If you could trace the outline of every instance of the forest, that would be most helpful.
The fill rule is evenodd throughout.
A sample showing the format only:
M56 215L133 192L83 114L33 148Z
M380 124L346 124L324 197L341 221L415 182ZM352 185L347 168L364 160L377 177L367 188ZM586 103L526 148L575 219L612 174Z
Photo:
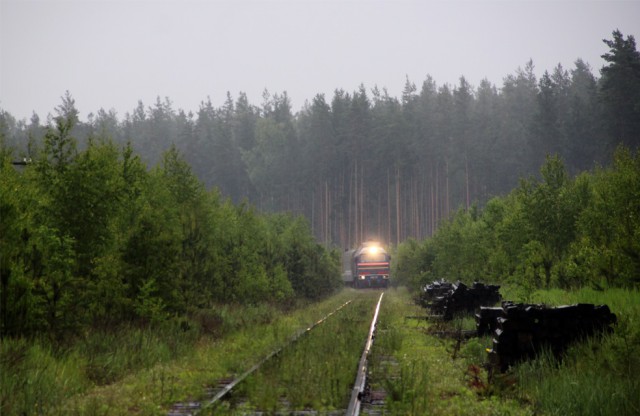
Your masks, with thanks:
M534 113L531 131L533 138L538 131L538 146L547 153L538 171L522 175L511 190L487 199L479 198L472 204L459 204L456 211L441 222L431 238L423 240L407 239L398 246L395 275L398 280L417 290L427 282L442 278L470 282L479 280L497 282L519 290L521 298L527 299L538 289L591 287L600 290L613 287L637 288L640 283L640 156L638 152L640 141L640 55L631 36L625 42L619 32L614 32L614 41L604 41L611 50L602 56L609 64L601 69L602 78L589 81L595 95L591 108L598 108L590 125L584 121L574 126L569 121L581 113L571 104L563 110L552 82L555 77L540 79L537 95L538 110ZM562 146L569 125L572 132L580 134ZM575 105L580 99L570 93L566 98ZM598 162L589 166L588 158Z
M101 110L82 121L69 91L44 124L36 114L27 122L0 110L0 251L1 335L57 334L134 319L150 322L223 302L253 303L264 300L284 305L296 298L318 299L338 287L338 252L370 237L398 247L400 258L417 259L403 264L398 272L400 282L433 277L514 279L541 286L582 284L604 275L609 282L638 283L638 161L634 153L640 143L640 57L633 37L614 31L602 55L607 63L596 78L589 65L578 58L570 71L559 65L536 79L533 61L504 78L501 88L484 81L474 88L462 76L458 85L439 85L428 76L419 88L408 79L401 98L390 97L385 89L360 87L352 93L337 89L330 101L319 94L294 115L287 94L264 94L261 107L250 104L245 93L216 109L208 98L195 113L174 109L168 97L146 108L142 102L121 120L114 111Z
M170 98L160 99L148 107L141 102L121 119L115 111L101 109L76 122L69 133L84 151L90 140L109 139L118 147L129 145L148 168L161 164L164 152L174 146L207 190L217 188L221 196L237 203L246 201L260 212L286 212L307 217L314 234L322 243L348 248L367 238L375 238L396 245L407 238L423 239L433 234L442 220L461 207L468 209L474 201L483 205L492 197L506 194L518 185L519 178L537 174L547 155L560 155L570 175L611 163L614 150L620 143L634 150L640 141L640 68L635 39L614 30L612 39L603 41L603 57L607 64L595 75L589 64L577 58L573 68L550 68L537 80L532 60L505 77L500 87L485 80L473 87L462 76L457 85L439 85L429 76L418 85L408 79L401 97L391 97L384 88L361 86L352 92L336 90L332 98L317 94L295 114L286 92L272 94L265 90L261 106L255 106L243 92L235 99L229 93L223 105L217 108L207 98L195 113L174 109ZM14 157L36 160L45 136L59 114L48 117L45 123L35 114L29 121L17 120L4 110L0 115L0 124L5 143L14 150ZM73 110L71 94L63 96L62 115Z
M56 339L82 332L89 328L116 328L127 322L148 325L209 309L218 304L254 304L266 302L286 306L298 298L314 300L333 292L340 285L337 253L318 244L304 219L287 214L260 214L247 203L233 204L216 190L207 191L174 146L163 152L159 165L149 170L129 145L120 148L105 136L91 136L81 152L72 133L77 122L77 113L70 99L58 108L54 124L47 127L36 157L24 165L13 166L11 151L4 147L0 156L0 249L2 254L0 266L0 323L2 338L48 334Z

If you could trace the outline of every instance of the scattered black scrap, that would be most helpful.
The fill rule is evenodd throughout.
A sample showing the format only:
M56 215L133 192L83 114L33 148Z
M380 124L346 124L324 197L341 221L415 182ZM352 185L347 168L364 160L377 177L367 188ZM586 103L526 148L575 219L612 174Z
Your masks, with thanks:
M504 316L502 307L480 307L479 312L475 314L476 320L477 336L481 337L487 335L493 334L497 327L497 318Z
M447 282L442 280L440 281L435 281L432 283L427 285L423 288L423 292L420 297L419 302L423 307L428 307L431 303L431 302L437 298L449 295L454 289L453 283Z
M504 302L502 308L482 308L476 316L476 320L479 334L493 333L493 348L489 352L489 362L492 367L504 372L512 365L523 360L534 358L541 350L548 349L559 359L571 342L602 332L612 332L617 319L615 314L611 313L607 305L579 304L555 307L547 307L543 305L515 304L508 302Z
M500 286L494 285L486 285L482 283L476 282L469 288L463 283L459 282L455 284L443 281L437 281L425 287L419 301L422 306L430 308L432 313L436 315L440 315L446 320L452 320L456 315L463 314L473 314L478 307L493 305L500 301L501 297L499 291Z
M501 307L491 307L502 300L499 291L500 286L483 284L476 282L470 288L460 282L454 284L443 280L425 286L418 300L420 305L431 310L430 317L448 321L459 315L475 312L477 336L493 335L493 346L489 353L489 363L492 368L503 372L516 363L533 358L544 349L548 350L559 360L570 343L604 332L612 332L617 319L607 305L578 304L555 307L531 304L518 304L508 301L503 302ZM456 336L461 339L471 336L458 329ZM436 335L448 335L448 331L432 331Z

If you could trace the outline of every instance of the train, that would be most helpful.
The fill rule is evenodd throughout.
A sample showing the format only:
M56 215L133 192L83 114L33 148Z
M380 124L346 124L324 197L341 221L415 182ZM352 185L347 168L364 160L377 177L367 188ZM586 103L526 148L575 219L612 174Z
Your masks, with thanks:
M390 266L391 257L379 241L366 241L360 245L357 249L345 250L343 257L342 278L345 285L357 288L385 288L389 286Z

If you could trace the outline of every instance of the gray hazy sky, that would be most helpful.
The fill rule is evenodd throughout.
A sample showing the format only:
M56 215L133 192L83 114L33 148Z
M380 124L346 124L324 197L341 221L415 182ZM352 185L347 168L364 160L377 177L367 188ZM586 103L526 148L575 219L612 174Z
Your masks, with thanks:
M330 101L336 88L352 92L362 83L368 89L386 87L391 96L400 96L407 77L419 87L429 74L437 84L456 84L462 75L475 87L484 77L500 88L503 78L532 59L538 76L560 64L570 70L578 57L590 64L596 77L604 63L600 56L608 50L601 39L611 39L612 30L619 29L626 36L640 37L640 1L434 1L370 0L366 1L324 0L237 0L233 1L155 0L0 0L0 107L20 119L29 118L34 110L42 119L58 105L67 89L75 99L82 119L101 108L116 110L120 119L142 100L146 107L154 104L157 96L171 98L176 109L195 112L208 96L216 107L223 104L228 90L234 98L244 91L252 104L261 105L264 88L273 93L288 92L295 112L320 92Z

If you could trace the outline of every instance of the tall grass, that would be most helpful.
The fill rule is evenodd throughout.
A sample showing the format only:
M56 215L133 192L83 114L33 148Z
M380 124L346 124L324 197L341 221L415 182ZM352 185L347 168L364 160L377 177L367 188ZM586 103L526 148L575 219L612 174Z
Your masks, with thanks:
M176 349L176 358L134 371L114 383L101 386L95 385L85 391L66 400L51 414L62 415L128 415L132 414L155 415L165 415L175 403L204 399L207 388L216 386L219 380L236 376L245 371L267 354L280 346L295 333L307 327L350 298L352 293L345 291L331 298L315 303L296 304L296 308L283 311L268 305L245 306L226 305L193 314L190 321L176 325L179 330L195 330L199 335L192 345L185 344L185 349ZM176 333L173 338L182 336Z
M85 389L90 383L83 370L86 360L77 353L66 354L62 357L56 356L52 348L39 342L33 343L23 339L5 340L0 343L0 415L17 415L48 414L50 409L62 400Z
M98 386L106 386L121 380L126 376L159 364L168 363L193 352L200 340L222 337L245 328L270 322L278 312L269 305L245 307L226 305L213 310L199 311L190 318L174 319L149 327L143 327L124 324L117 328L89 332L85 336L66 340L61 344L52 344L48 339L0 339L0 415L32 415L60 413L59 406L75 396L79 396ZM152 378L164 391L170 384L171 378L160 369L155 371ZM102 407L97 403L96 408Z
M532 294L533 301L554 305L577 303L607 304L618 317L618 322L613 333L595 336L584 341L573 344L559 362L550 353L544 353L532 362L520 364L515 370L518 381L518 396L521 400L532 401L540 413L555 415L640 415L640 293L636 290L612 289L601 291L587 289L567 292L559 290L538 291Z
M85 368L86 376L93 382L98 385L110 384L135 371L153 366L158 363L166 362L181 356L191 349L200 334L197 327L182 326L172 323L161 327L152 328L124 328L117 332L113 331L96 333L86 339L79 342L73 348L80 356L85 357L86 364Z
M13 415L50 414L59 403L70 397L96 385L110 384L137 370L176 358L190 349L197 338L198 332L195 327L190 329L171 322L161 327L150 328L122 327L117 331L104 331L94 332L66 347L54 346L45 340L5 339L0 342L0 382L1 399L0 415Z
M382 414L402 415L529 415L533 412L530 407L510 397L490 396L482 393L488 386L473 387L469 372L470 366L478 370L481 384L486 382L486 373L477 363L482 363L486 357L485 345L488 338L468 340L459 345L457 340L432 335L432 325L438 325L440 330L451 332L461 329L471 329L475 323L467 318L459 318L447 324L406 318L426 313L411 301L410 296L405 289L388 290L382 305L377 337L373 347L372 369L376 389L383 388L387 394Z
M346 408L357 369L357 360L362 350L379 293L363 292L349 305L283 351L278 357L266 363L259 371L240 385L237 395L240 399L239 408L232 407L231 412L239 412L253 408L269 412L274 412L284 408L292 410L314 409L324 411Z

